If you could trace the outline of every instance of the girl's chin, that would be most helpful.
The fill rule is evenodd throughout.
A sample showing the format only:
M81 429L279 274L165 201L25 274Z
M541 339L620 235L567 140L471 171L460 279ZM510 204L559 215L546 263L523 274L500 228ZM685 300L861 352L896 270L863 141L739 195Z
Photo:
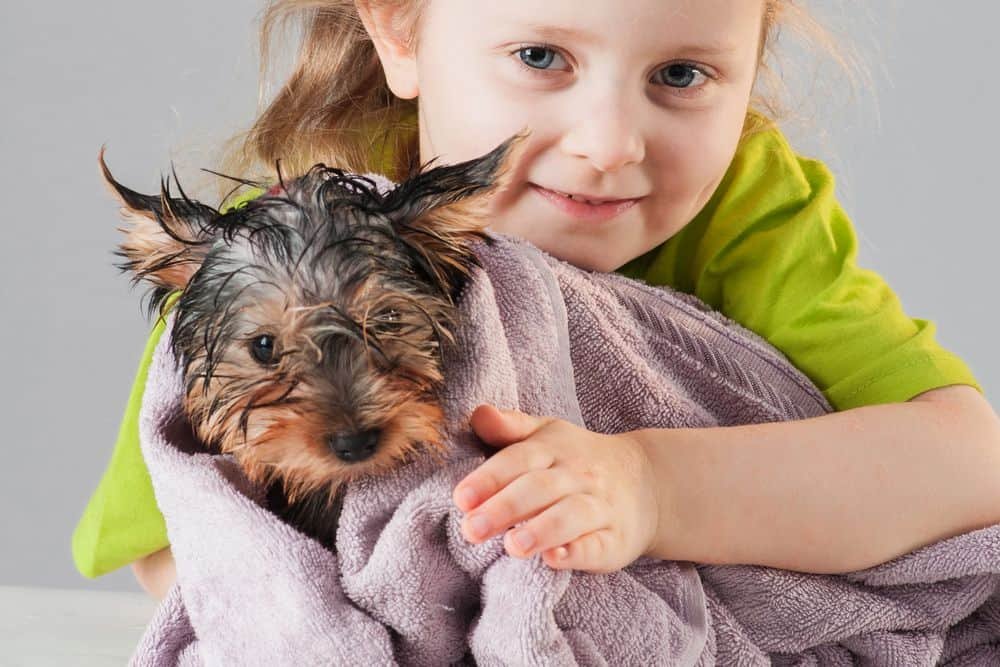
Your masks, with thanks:
M603 252L599 249L583 248L559 248L545 247L536 243L532 243L553 257L566 262L578 268L590 271L603 272L609 272L621 264L610 264L614 260L607 252Z

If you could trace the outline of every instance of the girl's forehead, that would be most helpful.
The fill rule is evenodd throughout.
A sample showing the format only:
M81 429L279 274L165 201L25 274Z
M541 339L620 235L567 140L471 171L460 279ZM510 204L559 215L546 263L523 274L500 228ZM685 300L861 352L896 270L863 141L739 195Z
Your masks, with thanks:
M635 48L664 50L680 46L702 51L707 55L744 50L748 42L757 43L766 0L550 0L540 3L535 0L434 0L430 5L433 12L435 5L442 11L453 11L465 18L456 22L455 27L464 26L479 37L544 40L564 47L617 47L625 45Z

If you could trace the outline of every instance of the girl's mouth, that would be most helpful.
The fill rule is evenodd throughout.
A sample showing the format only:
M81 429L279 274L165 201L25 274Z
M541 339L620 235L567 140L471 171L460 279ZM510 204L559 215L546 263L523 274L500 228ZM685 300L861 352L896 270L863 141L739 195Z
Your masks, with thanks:
M610 200L594 203L583 200L531 183L532 189L563 213L567 214L576 219L594 223L599 223L612 219L635 204L639 199L630 199Z

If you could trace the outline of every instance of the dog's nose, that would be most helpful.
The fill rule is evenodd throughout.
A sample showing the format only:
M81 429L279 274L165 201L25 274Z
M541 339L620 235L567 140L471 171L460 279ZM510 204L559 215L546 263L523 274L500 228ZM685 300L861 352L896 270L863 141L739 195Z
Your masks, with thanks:
M341 461L356 462L364 460L374 454L380 433L377 429L347 434L339 434L330 436L328 441L331 449Z

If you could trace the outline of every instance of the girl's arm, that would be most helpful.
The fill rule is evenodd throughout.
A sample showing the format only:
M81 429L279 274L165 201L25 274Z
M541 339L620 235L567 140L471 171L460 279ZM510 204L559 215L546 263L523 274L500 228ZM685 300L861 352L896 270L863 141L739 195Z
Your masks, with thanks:
M176 579L176 569L170 546L135 561L130 565L139 583L146 592L158 600L162 600L173 585Z
M984 397L971 386L955 385L925 392L907 402L867 406L800 421L697 429L647 429L634 432L658 474L660 521L651 557L714 564L752 564L823 574L851 572L880 564L924 545L1000 522L1000 420Z

